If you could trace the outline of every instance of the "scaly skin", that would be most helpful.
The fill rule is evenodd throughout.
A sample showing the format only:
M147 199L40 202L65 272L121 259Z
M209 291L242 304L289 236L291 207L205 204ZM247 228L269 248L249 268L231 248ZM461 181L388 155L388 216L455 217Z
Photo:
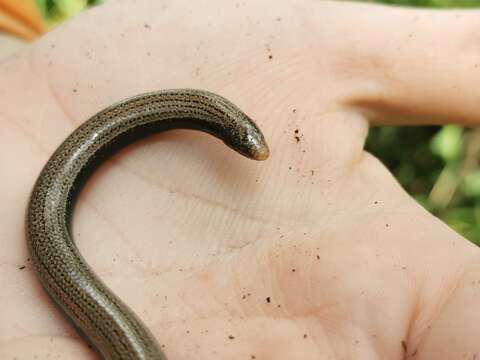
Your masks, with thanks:
M209 133L219 138L236 151L252 159L263 160L267 158L269 151L262 134L256 125L234 105L220 96L201 90L182 89L161 91L140 95L117 103L95 115L70 135L52 156L41 173L33 189L27 215L27 241L36 272L46 291L101 354L105 359L166 359L154 337L136 316L102 282L85 262L74 243L69 227L75 197L85 179L104 158L120 147L144 135L177 128L195 129Z

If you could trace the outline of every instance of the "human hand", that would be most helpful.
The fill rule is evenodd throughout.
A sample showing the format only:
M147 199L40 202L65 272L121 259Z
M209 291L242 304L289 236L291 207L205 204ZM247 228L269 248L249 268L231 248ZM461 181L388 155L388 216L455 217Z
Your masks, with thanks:
M322 1L283 1L227 2L218 0L193 2L114 1L85 13L51 33L20 54L1 64L0 171L2 175L0 233L2 248L0 278L4 288L0 296L0 358L52 358L87 359L96 357L44 294L29 265L24 236L24 212L34 180L52 152L70 132L90 116L117 100L139 93L166 88L203 88L225 96L252 117L261 127L271 148L271 159L259 164L242 158L211 137L187 131L166 132L139 142L118 153L95 173L80 196L74 218L73 233L81 252L99 275L149 326L171 359L405 359L474 359L480 348L474 337L479 318L474 307L479 297L479 250L427 213L402 190L382 164L362 149L370 122L411 123L457 120L472 125L478 117L475 61L478 53L476 11L441 13Z

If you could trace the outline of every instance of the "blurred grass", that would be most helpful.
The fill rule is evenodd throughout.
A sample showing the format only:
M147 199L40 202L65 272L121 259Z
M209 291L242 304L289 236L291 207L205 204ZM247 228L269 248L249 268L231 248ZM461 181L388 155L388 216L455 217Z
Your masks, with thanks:
M476 7L480 6L480 1L476 0L375 0L371 2L374 2L388 4L409 6L426 7L449 8L455 8Z
M480 148L480 129L465 129L454 124L441 127L395 127L391 126L371 129L367 140L366 149L380 159L393 173L402 186L420 203L427 209L445 222L452 228L476 244L480 246L480 169L478 169ZM451 7L480 7L480 0L374 0L379 3L411 6L444 8Z
M43 17L47 22L51 26L56 24L78 13L86 8L86 7L98 4L105 0L36 0L38 6L41 10Z
M478 168L480 147L480 129L464 129L458 126L450 125L442 127L384 127L371 129L366 144L367 150L379 158L393 173L403 187L421 204L432 213L440 218L455 230L476 244L480 246L480 172ZM52 25L74 15L89 6L103 2L105 0L36 0L47 22ZM373 2L396 5L425 7L448 8L480 7L480 0L369 0Z

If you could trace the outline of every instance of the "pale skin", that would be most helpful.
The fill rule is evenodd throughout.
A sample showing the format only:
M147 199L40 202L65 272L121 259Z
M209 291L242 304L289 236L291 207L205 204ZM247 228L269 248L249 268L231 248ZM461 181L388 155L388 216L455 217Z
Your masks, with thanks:
M480 120L480 78L479 11L424 11L325 1L114 1L85 13L0 64L0 173L3 181L0 190L0 359L96 359L95 354L51 303L37 281L29 263L24 234L24 214L30 190L40 170L52 152L68 134L91 115L121 98L152 90L183 87L208 89L227 97L255 119L263 131L271 148L271 159L260 164L240 157L214 138L194 132L178 131L154 136L126 148L101 167L81 193L75 215L73 232L79 249L102 279L141 317L161 343L170 359L479 359L478 325L480 321L480 250L425 211L403 191L385 167L362 149L370 123L409 124L456 122L473 126Z

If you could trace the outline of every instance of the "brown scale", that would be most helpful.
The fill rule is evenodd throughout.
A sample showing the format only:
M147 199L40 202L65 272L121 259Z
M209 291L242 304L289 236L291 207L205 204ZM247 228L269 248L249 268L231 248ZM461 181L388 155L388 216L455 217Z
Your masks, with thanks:
M139 138L155 132L179 128L200 130L217 137L234 150L251 159L263 160L268 157L269 151L261 132L251 119L229 101L215 94L200 90L181 89L161 91L139 95L114 104L91 118L72 133L54 153L43 169L33 189L27 213L26 225L28 246L36 273L47 293L80 331L105 359L122 359L163 360L167 358L151 333L129 308L109 290L86 263L76 247L70 232L71 217L76 197L88 177L104 159L120 148Z

